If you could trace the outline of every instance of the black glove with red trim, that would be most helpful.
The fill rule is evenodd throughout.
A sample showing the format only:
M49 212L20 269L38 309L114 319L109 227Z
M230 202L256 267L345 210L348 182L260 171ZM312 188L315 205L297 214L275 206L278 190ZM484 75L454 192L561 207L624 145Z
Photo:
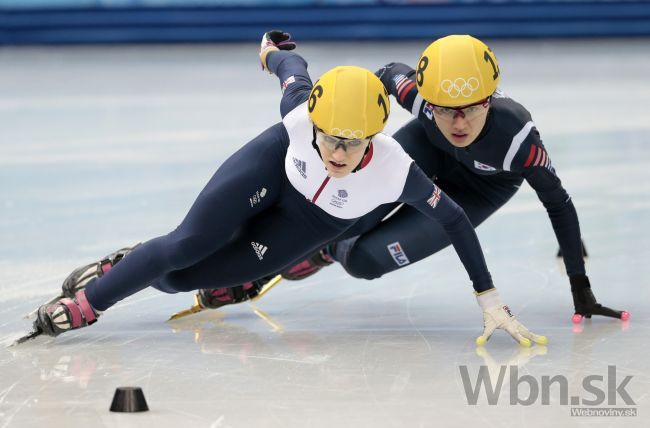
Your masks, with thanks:
M269 53L273 51L284 50L292 50L296 48L296 43L291 40L291 34L280 30L272 30L264 34L261 41L259 54L261 65L264 70L268 70L266 62L266 58Z
M591 318L592 315L600 315L608 317L617 318L625 321L629 320L630 316L629 312L616 310L604 306L597 302L595 297L592 292L589 280L586 275L572 275L570 278L571 289L574 302L575 312L572 319L573 323L578 324L583 318Z

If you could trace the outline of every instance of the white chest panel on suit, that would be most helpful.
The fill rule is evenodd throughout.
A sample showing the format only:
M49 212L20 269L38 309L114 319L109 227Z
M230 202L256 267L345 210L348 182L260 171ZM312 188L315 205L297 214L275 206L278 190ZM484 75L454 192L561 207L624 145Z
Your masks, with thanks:
M382 134L374 135L372 142L372 155L365 167L342 178L329 177L323 161L312 145L314 136L312 123L309 118L306 101L284 116L283 122L290 138L290 143L285 159L285 172L291 184L310 201L334 217L345 219L351 219L360 217L382 204L396 201L403 192L410 166L413 161L393 138Z

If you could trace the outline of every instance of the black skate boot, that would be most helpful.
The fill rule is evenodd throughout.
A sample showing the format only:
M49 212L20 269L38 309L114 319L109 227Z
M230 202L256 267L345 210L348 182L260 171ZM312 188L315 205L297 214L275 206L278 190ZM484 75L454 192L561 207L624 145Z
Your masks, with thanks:
M127 255L140 245L140 242L131 247L126 247L118 250L108 255L99 261L75 269L64 281L62 285L62 296L73 298L77 292L85 288L86 285L91 279L101 277L120 261Z
M88 282L94 278L97 278L102 276L127 255L140 245L140 242L131 247L125 247L110 254L99 261L75 269L63 282L61 291L58 295L44 303L40 306L52 304L58 301L63 297L74 298L77 292L84 289ZM34 319L40 307L23 316L26 319Z
M289 280L302 280L314 274L324 267L329 265L334 262L333 258L329 255L325 248L306 259L282 272L283 278Z
M171 315L169 321L175 320L210 309L215 309L226 305L240 303L245 301L256 300L260 298L267 292L283 279L282 275L274 275L233 287L226 287L210 289L204 289L198 290L194 297L194 304L188 309L177 312Z
M240 303L253 299L259 295L260 291L274 276L270 276L261 279L245 283L246 284L228 288L202 289L198 291L197 295L199 304L204 308L209 309L215 309L225 305Z
M86 298L85 293L83 289L76 293L73 298L64 297L54 303L42 305L38 310L36 319L34 322L34 331L39 331L43 334L51 336L56 336L69 330L76 329L90 325L96 322L100 312L95 311Z

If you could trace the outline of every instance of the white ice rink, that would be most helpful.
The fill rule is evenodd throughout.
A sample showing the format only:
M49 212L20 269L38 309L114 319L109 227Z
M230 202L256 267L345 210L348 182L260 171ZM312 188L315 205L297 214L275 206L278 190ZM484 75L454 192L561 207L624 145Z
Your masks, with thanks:
M4 347L31 328L21 317L57 292L64 277L74 268L126 245L167 233L178 224L203 185L229 154L280 118L278 79L260 71L256 44L232 45L0 49L0 427L497 427L650 427L650 54L650 39L579 41L491 41L501 65L503 89L530 110L561 179L577 207L589 258L587 268L597 297L603 304L631 312L630 322L595 317L576 330L571 323L572 303L568 281L555 256L557 244L544 208L527 184L509 204L478 229L492 275L505 301L529 328L550 338L547 347L522 348L499 330L483 350L473 344L482 329L482 318L466 274L452 249L446 250L426 260L371 282L351 279L336 265L303 282L282 282L254 307L246 303L167 324L168 315L192 304L192 294L167 295L148 289L108 310L95 326L52 339L42 337L14 348ZM543 376L564 376L569 398L598 399L581 384L589 376L603 376L591 383L617 402L594 405L563 403L559 383L553 383L545 404L541 394L531 405L510 404L512 383L507 370L496 405L489 403L483 388L475 405L468 402L461 372L465 366L473 385L483 364L496 380L501 365L516 365L520 377L528 374L540 385ZM298 46L315 78L334 65L353 64L375 69L392 60L414 65L427 42L404 43L326 44L304 43ZM107 411L117 386L142 386L151 411L140 414L118 414ZM634 410L638 416L571 416L571 407ZM410 117L394 102L388 132L394 131ZM631 376L623 388L634 404L626 403L615 389ZM524 400L531 390L521 382L517 397ZM607 388L608 366L615 366L616 375Z

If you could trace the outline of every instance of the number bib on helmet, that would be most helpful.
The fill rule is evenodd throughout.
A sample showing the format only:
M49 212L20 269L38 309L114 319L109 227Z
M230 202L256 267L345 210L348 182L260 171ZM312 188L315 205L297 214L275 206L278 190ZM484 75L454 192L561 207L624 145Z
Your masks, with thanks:
M374 135L372 142L373 146L370 162L363 168L342 178L329 177L323 161L312 145L313 137L313 126L308 116L307 103L305 102L294 109L284 117L283 122L290 138L290 143L285 160L285 172L292 186L313 203L335 218L350 219L361 217L380 205L396 201L402 194L412 160L394 139L383 134Z

